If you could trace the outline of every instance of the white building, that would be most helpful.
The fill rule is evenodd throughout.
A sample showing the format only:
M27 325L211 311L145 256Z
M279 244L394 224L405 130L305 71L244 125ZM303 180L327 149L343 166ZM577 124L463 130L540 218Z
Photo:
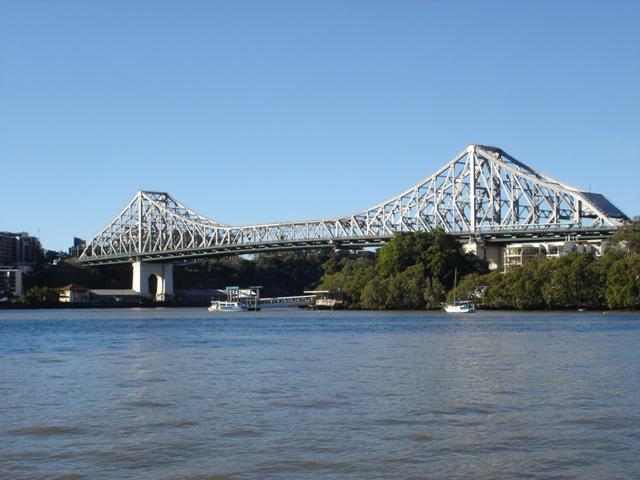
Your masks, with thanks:
M59 290L59 301L65 303L85 303L89 302L90 298L90 292L87 288L74 284L70 284L63 287Z
M560 257L572 252L591 254L598 257L601 253L601 243L599 240L589 241L575 241L565 240L567 241L514 243L506 246L504 250L504 254L503 265L506 272L511 268L521 266L529 260L535 257L543 256L549 258Z

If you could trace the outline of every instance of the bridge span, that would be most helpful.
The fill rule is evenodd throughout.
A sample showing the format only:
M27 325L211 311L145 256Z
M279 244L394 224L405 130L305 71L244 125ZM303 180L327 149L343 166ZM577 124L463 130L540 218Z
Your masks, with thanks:
M244 254L295 249L322 248L357 248L382 245L398 232L428 231L438 228L476 246L471 250L485 256L487 247L528 239L558 239L567 237L604 238L629 218L602 195L575 188L537 171L498 148L474 144L467 147L434 173L411 188L386 201L367 209L348 215L326 219L239 226L225 224L205 217L188 208L165 192L140 191L112 221L89 241L79 261L89 265L104 265L118 263L132 263L134 267L134 289L145 295L149 294L143 285L150 276L157 276L161 295L172 294L172 262L183 259L233 254Z

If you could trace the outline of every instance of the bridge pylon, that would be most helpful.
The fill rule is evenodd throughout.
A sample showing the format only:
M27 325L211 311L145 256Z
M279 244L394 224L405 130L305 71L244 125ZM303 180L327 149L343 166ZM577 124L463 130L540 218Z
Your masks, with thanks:
M156 301L164 301L172 298L174 294L173 281L173 263L158 263L137 261L133 263L133 274L132 289L137 292L140 296L152 299Z

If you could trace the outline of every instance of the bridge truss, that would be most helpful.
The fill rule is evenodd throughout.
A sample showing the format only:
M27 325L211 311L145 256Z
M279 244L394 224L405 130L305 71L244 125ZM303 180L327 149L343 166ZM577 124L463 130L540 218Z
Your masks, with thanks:
M602 195L579 190L540 173L525 165L498 148L479 145L470 145L435 173L403 193L371 208L346 216L328 219L243 226L236 226L220 223L198 214L163 192L140 191L114 220L90 240L80 260L89 264L129 263L136 261L167 261L229 253L252 253L293 248L308 248L332 246L354 247L380 245L399 232L428 231L438 228L457 236L496 237L522 234L533 235L565 234L612 231L628 218Z

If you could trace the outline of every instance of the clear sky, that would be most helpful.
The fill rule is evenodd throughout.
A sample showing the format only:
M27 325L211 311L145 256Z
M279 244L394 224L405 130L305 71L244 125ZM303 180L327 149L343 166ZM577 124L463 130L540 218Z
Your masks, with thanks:
M237 224L338 216L376 204L424 179L471 142L499 146L523 162L567 183L604 194L628 215L640 215L640 1L415 1L407 0L263 1L153 0L68 1L0 0L0 230L27 231L40 236L47 249L67 249L75 235L88 239L110 221L140 189L168 191L191 208L221 222Z

